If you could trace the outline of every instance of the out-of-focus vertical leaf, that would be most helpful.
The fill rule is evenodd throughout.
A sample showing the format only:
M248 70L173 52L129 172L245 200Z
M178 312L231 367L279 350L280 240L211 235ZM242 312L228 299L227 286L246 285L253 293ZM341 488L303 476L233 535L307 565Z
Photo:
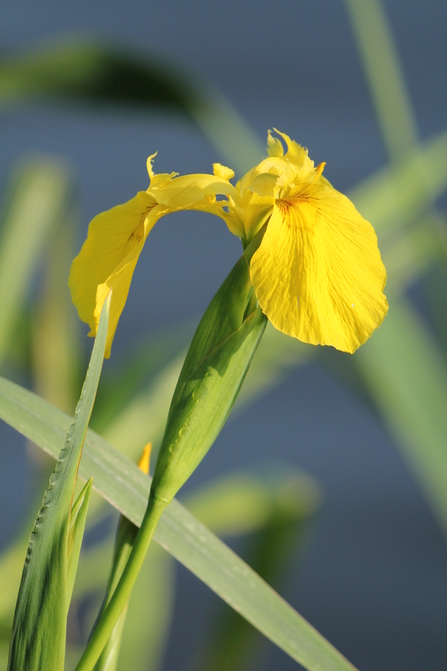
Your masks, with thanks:
M73 203L66 203L67 210L63 212L58 226L48 240L43 288L36 305L33 309L32 332L34 387L39 394L64 411L71 413L75 405L79 381L80 355L78 347L76 315L71 303L68 287L68 277L71 261L74 255L74 237L76 218L73 209Z
M415 317L413 309L402 299L395 304L380 329L356 355L357 364L374 396L378 408L397 440L397 444L402 446L404 455L415 472L426 495L443 527L447 533L447 451L446 447L447 427L447 368L435 342L419 318Z
M367 78L376 112L386 144L392 159L399 159L409 150L413 148L417 141L417 129L408 91L390 26L380 0L344 0L352 23L354 37L356 40Z
M23 543L24 538L9 546L2 555L0 563L0 592L1 596L0 603L0 631L7 636L9 641L10 630L12 622L12 617L17 596L17 590L20 580L24 558L26 554L27 543Z
M403 297L399 299L391 276L390 311L384 323L371 339L356 355L355 359L376 406L391 428L443 528L447 531L447 451L445 443L447 428L447 372L441 352L412 305ZM392 160L389 183L390 192L394 190L396 203L395 214L405 226L416 221L432 203L437 190L431 188L432 176L437 180L437 172L419 151L416 126L392 34L380 0L346 0L346 4L365 69L386 147ZM445 186L445 157L441 161L441 186ZM381 202L377 199L376 208L380 211ZM446 139L441 139L438 148L442 146Z
M3 552L0 558L0 667L0 671L7 671L8 653L14 610L24 557L26 556L27 538L20 538L6 548Z
M40 671L44 669L63 670L65 653L66 620L80 548L91 482L85 487L72 510L72 499L82 450L95 397L103 362L108 322L109 299L104 305L88 371L76 412L53 473L31 536L25 561L14 618L8 666L9 671Z
M447 130L418 147L418 151L382 168L350 190L349 196L361 213L373 223L381 243L387 234L392 233L401 226L407 226L410 212L411 222L425 212L427 201L432 202L447 189ZM421 180L418 175L421 163L429 179ZM402 189L396 189L395 181L402 184Z
M129 49L121 49L113 45L94 41L73 40L68 44L64 42L35 49L26 55L3 57L0 63L0 105L8 105L31 99L49 99L100 105L127 107L150 111L161 110L180 115L194 122L218 150L223 159L228 160L237 171L244 172L263 158L264 150L254 133L224 97L210 85L205 85L197 80L189 73L179 69L160 57L129 53Z
M404 294L405 290L422 278L432 269L440 264L445 264L447 257L447 220L432 211L421 218L419 225L408 230L406 234L399 235L385 247L382 256L390 278L389 285L391 293L397 299ZM435 316L440 307L437 300L441 298L442 287L434 287L433 295L429 295L427 303L432 304Z
M429 272L425 274L422 285L426 304L431 313L434 327L440 347L444 354L445 359L447 360L447 265L444 259L444 263L431 268ZM444 219L444 230L447 235L447 216Z
M0 331L0 362L4 359L13 336L17 320L29 289L31 279L41 256L45 244L52 229L61 219L66 210L67 200L71 197L73 186L70 170L63 161L47 158L36 158L25 161L17 168L7 200L7 204L2 216L2 226L0 242L0 302L1 308Z

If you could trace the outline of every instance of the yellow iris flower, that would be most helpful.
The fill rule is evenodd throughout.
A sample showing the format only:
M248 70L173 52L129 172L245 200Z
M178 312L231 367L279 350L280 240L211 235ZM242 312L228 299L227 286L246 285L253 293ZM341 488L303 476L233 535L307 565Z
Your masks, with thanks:
M306 150L284 134L276 131L287 145L286 153L280 139L268 134L268 157L246 174L234 187L230 181L234 175L233 170L214 163L214 175L153 174L152 156L148 159L149 187L129 201L95 217L89 227L88 237L72 266L69 283L73 300L81 319L90 325L91 335L95 335L103 302L113 288L106 356L110 355L111 344L127 295L135 266L149 232L161 217L173 211L188 209L207 211L223 218L231 232L240 237L245 246L267 221L265 235L250 262L250 274L259 306L277 329L304 342L331 346L352 353L369 338L385 317L389 306L383 293L386 277L373 227L359 214L350 200L332 187L323 176L324 163L315 167Z

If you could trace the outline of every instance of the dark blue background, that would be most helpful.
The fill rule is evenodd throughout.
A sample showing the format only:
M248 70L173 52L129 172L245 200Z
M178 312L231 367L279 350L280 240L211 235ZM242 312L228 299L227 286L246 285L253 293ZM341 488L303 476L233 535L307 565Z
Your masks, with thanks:
M190 485L243 466L249 469L273 458L313 473L324 485L325 504L302 567L296 576L292 570L284 597L361 670L439 670L447 667L447 545L398 452L373 413L317 364L293 372L285 384L227 426ZM160 53L216 83L264 141L268 127L275 126L308 147L311 158L327 162L325 174L337 188L344 191L385 163L386 156L343 5L329 0L268 2L235 1L145 2L78 1L69 5L47 0L37 3L19 0L2 9L0 36L2 48L25 48L42 39L76 33L107 37L137 50ZM81 244L89 220L97 213L125 200L147 186L146 157L158 149L155 171L208 172L213 161L223 160L192 127L168 117L42 106L1 112L0 180L4 183L15 160L24 153L39 152L68 156L78 173L82 213ZM114 346L117 359L139 334L201 313L240 252L239 241L229 234L222 222L206 215L183 213L164 219L152 232L137 271ZM422 139L446 128L447 3L440 1L389 0L385 4L397 40ZM182 669L203 622L196 613L210 597L208 591L181 568L174 642L164 668ZM2 427L0 449L11 461L2 458L1 493L2 527L10 534L17 523L33 474L23 470L24 453L9 430ZM297 666L282 653L272 651L268 669L293 669ZM10 485L19 483L22 496L12 495Z

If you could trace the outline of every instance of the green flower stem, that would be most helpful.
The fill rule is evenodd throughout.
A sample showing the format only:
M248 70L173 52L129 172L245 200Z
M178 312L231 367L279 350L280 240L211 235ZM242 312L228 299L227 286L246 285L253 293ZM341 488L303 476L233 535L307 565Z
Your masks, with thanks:
M111 599L97 623L86 648L77 666L75 671L92 671L104 648L121 613L126 605L145 558L154 533L162 513L167 504L165 501L157 500L150 496L145 514L128 561L121 578Z

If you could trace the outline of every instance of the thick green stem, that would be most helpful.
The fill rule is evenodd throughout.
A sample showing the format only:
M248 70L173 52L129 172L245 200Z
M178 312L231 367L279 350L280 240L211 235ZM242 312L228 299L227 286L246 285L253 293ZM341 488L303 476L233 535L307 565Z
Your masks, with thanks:
M86 648L77 666L75 671L92 671L107 642L118 619L128 600L141 568L160 517L167 503L150 497L145 515L128 561L121 578L111 599L97 623Z

